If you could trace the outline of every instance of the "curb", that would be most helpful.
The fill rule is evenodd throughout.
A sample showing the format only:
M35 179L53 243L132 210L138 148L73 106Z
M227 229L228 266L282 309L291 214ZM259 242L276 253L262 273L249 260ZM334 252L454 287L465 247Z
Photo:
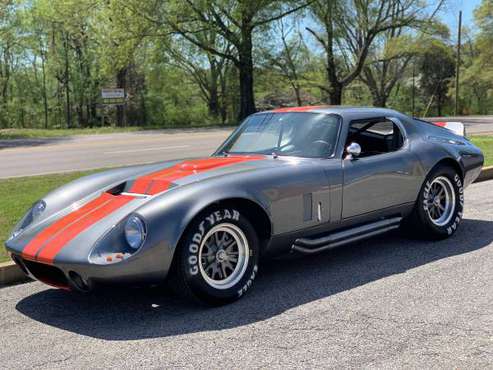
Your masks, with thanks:
M0 286L17 284L18 283L30 281L31 279L27 277L17 265L13 262L5 262L0 264Z
M487 166L489 167L484 167L475 182L480 182L488 180L493 179L493 166Z
M0 287L25 282L31 281L14 262L5 262L0 264ZM476 180L475 183L489 180L493 179L493 166L483 168L479 176Z

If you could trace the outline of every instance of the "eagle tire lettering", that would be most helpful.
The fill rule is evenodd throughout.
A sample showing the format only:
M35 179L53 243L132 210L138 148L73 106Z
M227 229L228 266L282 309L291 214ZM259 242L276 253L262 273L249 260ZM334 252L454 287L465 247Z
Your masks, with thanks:
M457 173L454 177L454 181L458 189L459 195L459 203L460 207L455 218L450 226L447 227L447 233L450 237L453 233L457 228L459 224L461 221L463 213L462 211L464 206L464 191L462 182L460 177Z
M427 239L438 240L446 238L452 235L458 228L463 216L464 200L464 183L462 177L455 169L448 165L441 165L436 167L433 171L429 173L422 187L418 200L412 213L405 221L403 226L411 233L410 235L427 238ZM433 180L439 177L446 177L451 183L455 197L455 202L451 217L447 224L437 225L432 219L429 212L429 200L432 189Z
M429 196L430 188L431 190L431 185L430 181L427 181L425 185L423 196L423 208L426 212L428 208L427 200Z
M256 276L257 275L258 267L256 264L253 269L252 273L250 277L244 285L239 291L238 289L238 297L240 297L247 292L247 290L251 287Z

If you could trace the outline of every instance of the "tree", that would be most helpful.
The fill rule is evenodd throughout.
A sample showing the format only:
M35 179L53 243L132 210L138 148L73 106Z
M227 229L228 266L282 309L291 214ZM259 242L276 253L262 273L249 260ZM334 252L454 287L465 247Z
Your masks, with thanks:
M451 79L455 74L455 62L453 49L442 41L433 38L429 43L421 58L419 67L420 75L420 83L425 97L429 99L428 107L434 103L437 115L441 116L443 112L443 107L447 98L448 87ZM424 112L424 116L428 115L429 108Z
M224 81L226 72L230 63L229 59L223 56L204 51L180 36L176 36L169 41L163 48L163 52L168 56L170 62L188 73L196 83L200 90L202 96L208 107L209 115L215 120L220 119L223 124L226 120L227 108L222 98L227 93ZM231 53L229 44L221 44L214 30L205 30L194 36L201 39L203 43L219 50L225 55L229 55Z
M300 10L309 4L305 1L293 1L293 5L286 5L285 1L271 0L222 0L216 1L194 0L186 0L182 1L164 2L158 1L144 11L141 6L132 6L133 11L155 24L169 27L171 31L179 34L190 42L202 49L213 54L229 59L238 69L239 80L240 100L239 118L242 119L255 111L254 82L253 39L255 31L275 21ZM224 41L232 46L234 53L226 54L197 37L205 29L213 29Z
M326 85L319 85L328 95L330 104L338 105L342 103L343 89L355 80L361 73L365 65L371 47L376 37L383 32L410 26L420 21L420 2L415 0L317 0L310 7L312 16L320 25L319 30L308 26L306 29L322 47L325 53Z
M265 42L265 46L261 48L263 56L265 60L264 67L272 69L288 82L295 95L297 106L303 105L302 90L303 73L309 65L310 56L310 52L303 39L298 27L298 22L296 18L290 24L283 19L279 19L274 25L270 35L272 42Z
M483 0L481 4L475 11L475 20L478 30L477 36L473 40L470 36L464 46L462 55L461 82L462 89L461 97L467 101L467 109L465 113L474 112L481 114L487 114L491 112L491 98L493 90L493 0Z

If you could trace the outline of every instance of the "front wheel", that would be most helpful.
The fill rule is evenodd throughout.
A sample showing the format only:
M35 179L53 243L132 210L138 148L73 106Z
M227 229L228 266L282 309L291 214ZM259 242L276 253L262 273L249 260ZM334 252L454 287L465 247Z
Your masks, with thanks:
M229 303L243 296L251 286L257 274L258 268L259 242L254 229L248 219L242 215L239 210L232 208L217 208L201 214L191 224L178 247L175 266L171 282L175 291L189 298L195 299L211 305L219 305Z
M462 218L464 203L464 196L462 180L458 173L453 169L447 166L440 166L429 174L421 190L416 204L412 214L406 222L406 226L414 232L418 232L417 236L421 236L430 239L443 239L449 237L457 230Z

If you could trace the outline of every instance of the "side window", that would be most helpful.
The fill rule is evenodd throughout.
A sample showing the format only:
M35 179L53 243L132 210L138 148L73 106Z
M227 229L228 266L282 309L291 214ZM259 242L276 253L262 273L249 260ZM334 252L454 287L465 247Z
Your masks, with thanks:
M375 155L387 153L399 150L402 146L404 142L402 132L396 124L386 119L372 119L370 120L363 120L351 122L348 135L346 142L346 146L353 142L358 143L362 149L360 157L367 157Z

